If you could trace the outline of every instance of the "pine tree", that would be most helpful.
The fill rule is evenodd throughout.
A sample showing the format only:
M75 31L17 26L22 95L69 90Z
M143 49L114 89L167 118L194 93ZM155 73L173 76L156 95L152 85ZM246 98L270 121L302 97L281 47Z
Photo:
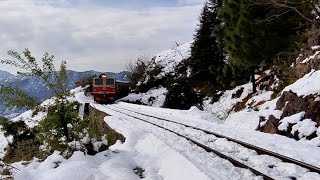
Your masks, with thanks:
M271 63L274 55L288 48L292 43L297 34L297 28L303 24L303 19L293 12L285 12L280 16L276 16L280 10L276 7L272 7L261 4L262 5L253 5L250 1L244 0L225 0L223 6L219 11L219 19L223 22L221 26L215 29L215 33L218 38L220 43L223 43L224 47L224 51L228 54L230 65L235 67L240 70L250 72L254 93L256 90L256 85L254 77L254 71L262 64L267 65Z
M202 11L200 18L200 23L198 28L194 36L194 41L191 48L190 66L192 70L192 77L197 81L205 81L209 82L214 85L218 85L217 78L221 73L221 68L224 64L224 57L221 48L218 46L216 38L211 34L215 26L220 24L220 22L217 18L218 8L222 3L222 0L211 0L206 2Z

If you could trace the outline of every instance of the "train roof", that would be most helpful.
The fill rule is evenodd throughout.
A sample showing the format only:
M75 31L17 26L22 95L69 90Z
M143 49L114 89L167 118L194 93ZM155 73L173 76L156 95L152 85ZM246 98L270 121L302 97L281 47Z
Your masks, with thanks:
M123 83L130 83L130 81L117 80L116 81L116 82Z

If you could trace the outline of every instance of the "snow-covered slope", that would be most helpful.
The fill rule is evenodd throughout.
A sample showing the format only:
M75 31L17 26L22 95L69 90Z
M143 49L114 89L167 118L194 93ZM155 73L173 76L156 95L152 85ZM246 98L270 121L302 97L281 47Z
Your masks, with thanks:
M183 44L168 50L162 52L156 55L154 60L155 64L159 65L163 67L162 71L160 74L161 76L165 76L166 74L170 74L174 73L174 70L177 65L182 61L185 59L190 57L190 52L192 41L191 42L185 43Z
M118 101L122 101L134 103L142 103L142 104L156 107L160 107L162 106L164 102L166 97L167 89L162 87L158 87L160 88L154 88L145 93L141 93L135 94L137 93L131 93L127 96L118 100Z
M309 118L316 116L316 112L312 114L312 112L307 113L302 110L304 107L299 107L298 97L302 101L310 104L310 111L317 111L317 109L311 110L312 108L316 108L320 93L320 71L312 70L312 71L296 81L296 82L286 87L273 100L272 96L274 92L273 91L259 90L257 93L253 94L251 84L249 83L224 92L220 98L220 100L211 104L209 99L203 103L205 111L215 114L219 118L224 120L223 124L234 128L246 130L253 130L260 129L264 130L270 116L274 117L276 121L273 120L269 122L268 126L276 126L274 127L267 127L267 132L283 134L290 137L294 137L303 143L307 143L316 146L320 146L320 129L316 118ZM242 109L235 111L236 106L242 103ZM282 97L287 94L290 95L288 102L284 102L286 97ZM290 97L292 101L298 101L296 102L291 102L290 108L285 105L289 103ZM283 109L279 109L281 103L285 103ZM307 97L310 99L302 99ZM290 130L290 132L285 132Z
M190 57L190 53L192 41L191 42L185 43L173 48L164 51L159 53L146 63L148 66L144 78L140 79L137 85L140 86L145 85L153 81L164 79L166 77L174 75L176 67L184 60ZM128 102L139 103L143 104L157 107L161 107L164 103L167 91L167 90L162 83L160 86L155 85L155 87L151 87L149 91L145 93L141 93L137 94L133 93L126 97L120 100ZM160 67L160 71L155 74L150 72ZM151 83L152 85L157 84L155 83Z
M178 151L170 146L165 142L137 125L127 123L126 120L118 117L106 116L105 121L121 133L125 135L126 139L124 143L119 142L112 146L107 150L92 156L86 155L82 152L78 151L74 152L70 158L66 159L57 151L52 154L43 161L36 159L28 163L22 162L18 162L11 165L13 167L12 172L15 180L54 179L69 180L105 179L116 180L137 180L142 178L147 179L180 179L191 180L195 179L208 180L211 178L195 165L187 158ZM32 111L27 111L16 118L12 121L24 120L30 128L37 125L46 114L42 112L36 116L32 117ZM92 99L85 96L82 88L76 88L71 91L76 94L68 100L75 100L83 103L90 102L92 106L102 106L93 102ZM0 130L0 157L3 155L5 146L9 143ZM48 99L41 104L41 106L47 106L53 104L55 99Z
M231 163L223 161L214 157L181 138L152 126L145 123L137 122L137 120L115 115L107 106L94 103L90 98L85 97L81 87L73 90L76 96L72 99L82 102L90 102L92 106L107 113L113 115L105 117L105 122L114 129L123 134L127 138L123 144L119 142L109 148L111 150L104 151L94 156L83 155L83 152L74 152L72 156L68 159L63 158L57 151L40 163L36 158L29 164L24 166L22 162L14 163L13 166L19 168L19 171L13 170L14 178L18 180L47 179L56 179L56 176L63 180L78 179L76 180L89 179L110 179L114 180L123 179L140 179L137 172L139 168L144 179L162 179L166 180L175 179L204 179L257 179L251 173L245 170L233 167ZM318 166L320 158L317 147L282 136L269 134L258 132L252 129L239 130L239 127L233 127L209 113L204 112L194 107L189 110L175 110L122 103L108 106L111 107L122 107L136 110L154 115L172 119L175 121L185 123L219 133L224 134L243 141L253 143L257 145L271 150ZM319 175L310 173L294 167L286 163L280 163L281 165L276 170L280 175L284 172L288 172L292 174L303 174L304 178L311 177L318 179ZM233 150L238 147L234 144L230 145L227 141L212 139L201 133L193 134L193 135L208 142L215 142L222 148ZM21 116L28 120L29 126L32 126L38 122L39 117L31 118L30 113L27 112ZM255 163L260 163L261 166L266 166L265 162L255 158L256 153L248 152L241 152L242 155L251 156ZM260 109L263 110L267 105L271 109L264 109L271 112L274 101L268 101L268 103L263 104ZM51 103L53 101L47 100L43 105ZM0 140L5 141L0 132ZM180 129L186 133L191 133L187 130ZM240 120L244 116L236 116ZM2 146L6 143L0 143Z

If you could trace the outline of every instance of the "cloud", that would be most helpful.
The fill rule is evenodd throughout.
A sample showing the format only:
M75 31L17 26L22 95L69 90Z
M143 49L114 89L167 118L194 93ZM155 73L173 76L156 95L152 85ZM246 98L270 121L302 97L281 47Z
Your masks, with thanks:
M116 7L102 6L86 3L80 3L73 5L71 1L61 0L55 2L42 0L18 0L0 1L0 2L0 11L2 14L0 17L0 39L1 45L0 54L0 58L5 57L6 51L12 49L21 52L24 48L28 48L38 57L47 52L54 55L59 59L67 60L68 68L81 71L92 69L103 71L120 71L124 69L124 65L131 59L143 54L154 55L158 52L170 48L176 41L180 43L186 42L191 40L196 26L202 5L186 6L174 6L168 7L155 6L142 9L132 9ZM3 66L0 69L4 70L8 70L8 68Z
M203 5L206 0L178 0L178 4L183 5Z

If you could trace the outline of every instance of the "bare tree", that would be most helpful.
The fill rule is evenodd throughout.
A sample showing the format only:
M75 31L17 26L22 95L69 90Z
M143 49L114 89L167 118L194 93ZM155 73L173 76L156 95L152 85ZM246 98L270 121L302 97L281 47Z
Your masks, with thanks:
M296 12L298 14L309 23L314 24L319 24L320 11L319 6L319 0L247 0L248 4L251 5L263 5L277 8L279 9L277 13L265 19L265 21L269 21L289 12L292 11ZM312 13L309 12L311 11L304 11L304 9L311 9ZM314 16L314 17L310 16L310 14Z

